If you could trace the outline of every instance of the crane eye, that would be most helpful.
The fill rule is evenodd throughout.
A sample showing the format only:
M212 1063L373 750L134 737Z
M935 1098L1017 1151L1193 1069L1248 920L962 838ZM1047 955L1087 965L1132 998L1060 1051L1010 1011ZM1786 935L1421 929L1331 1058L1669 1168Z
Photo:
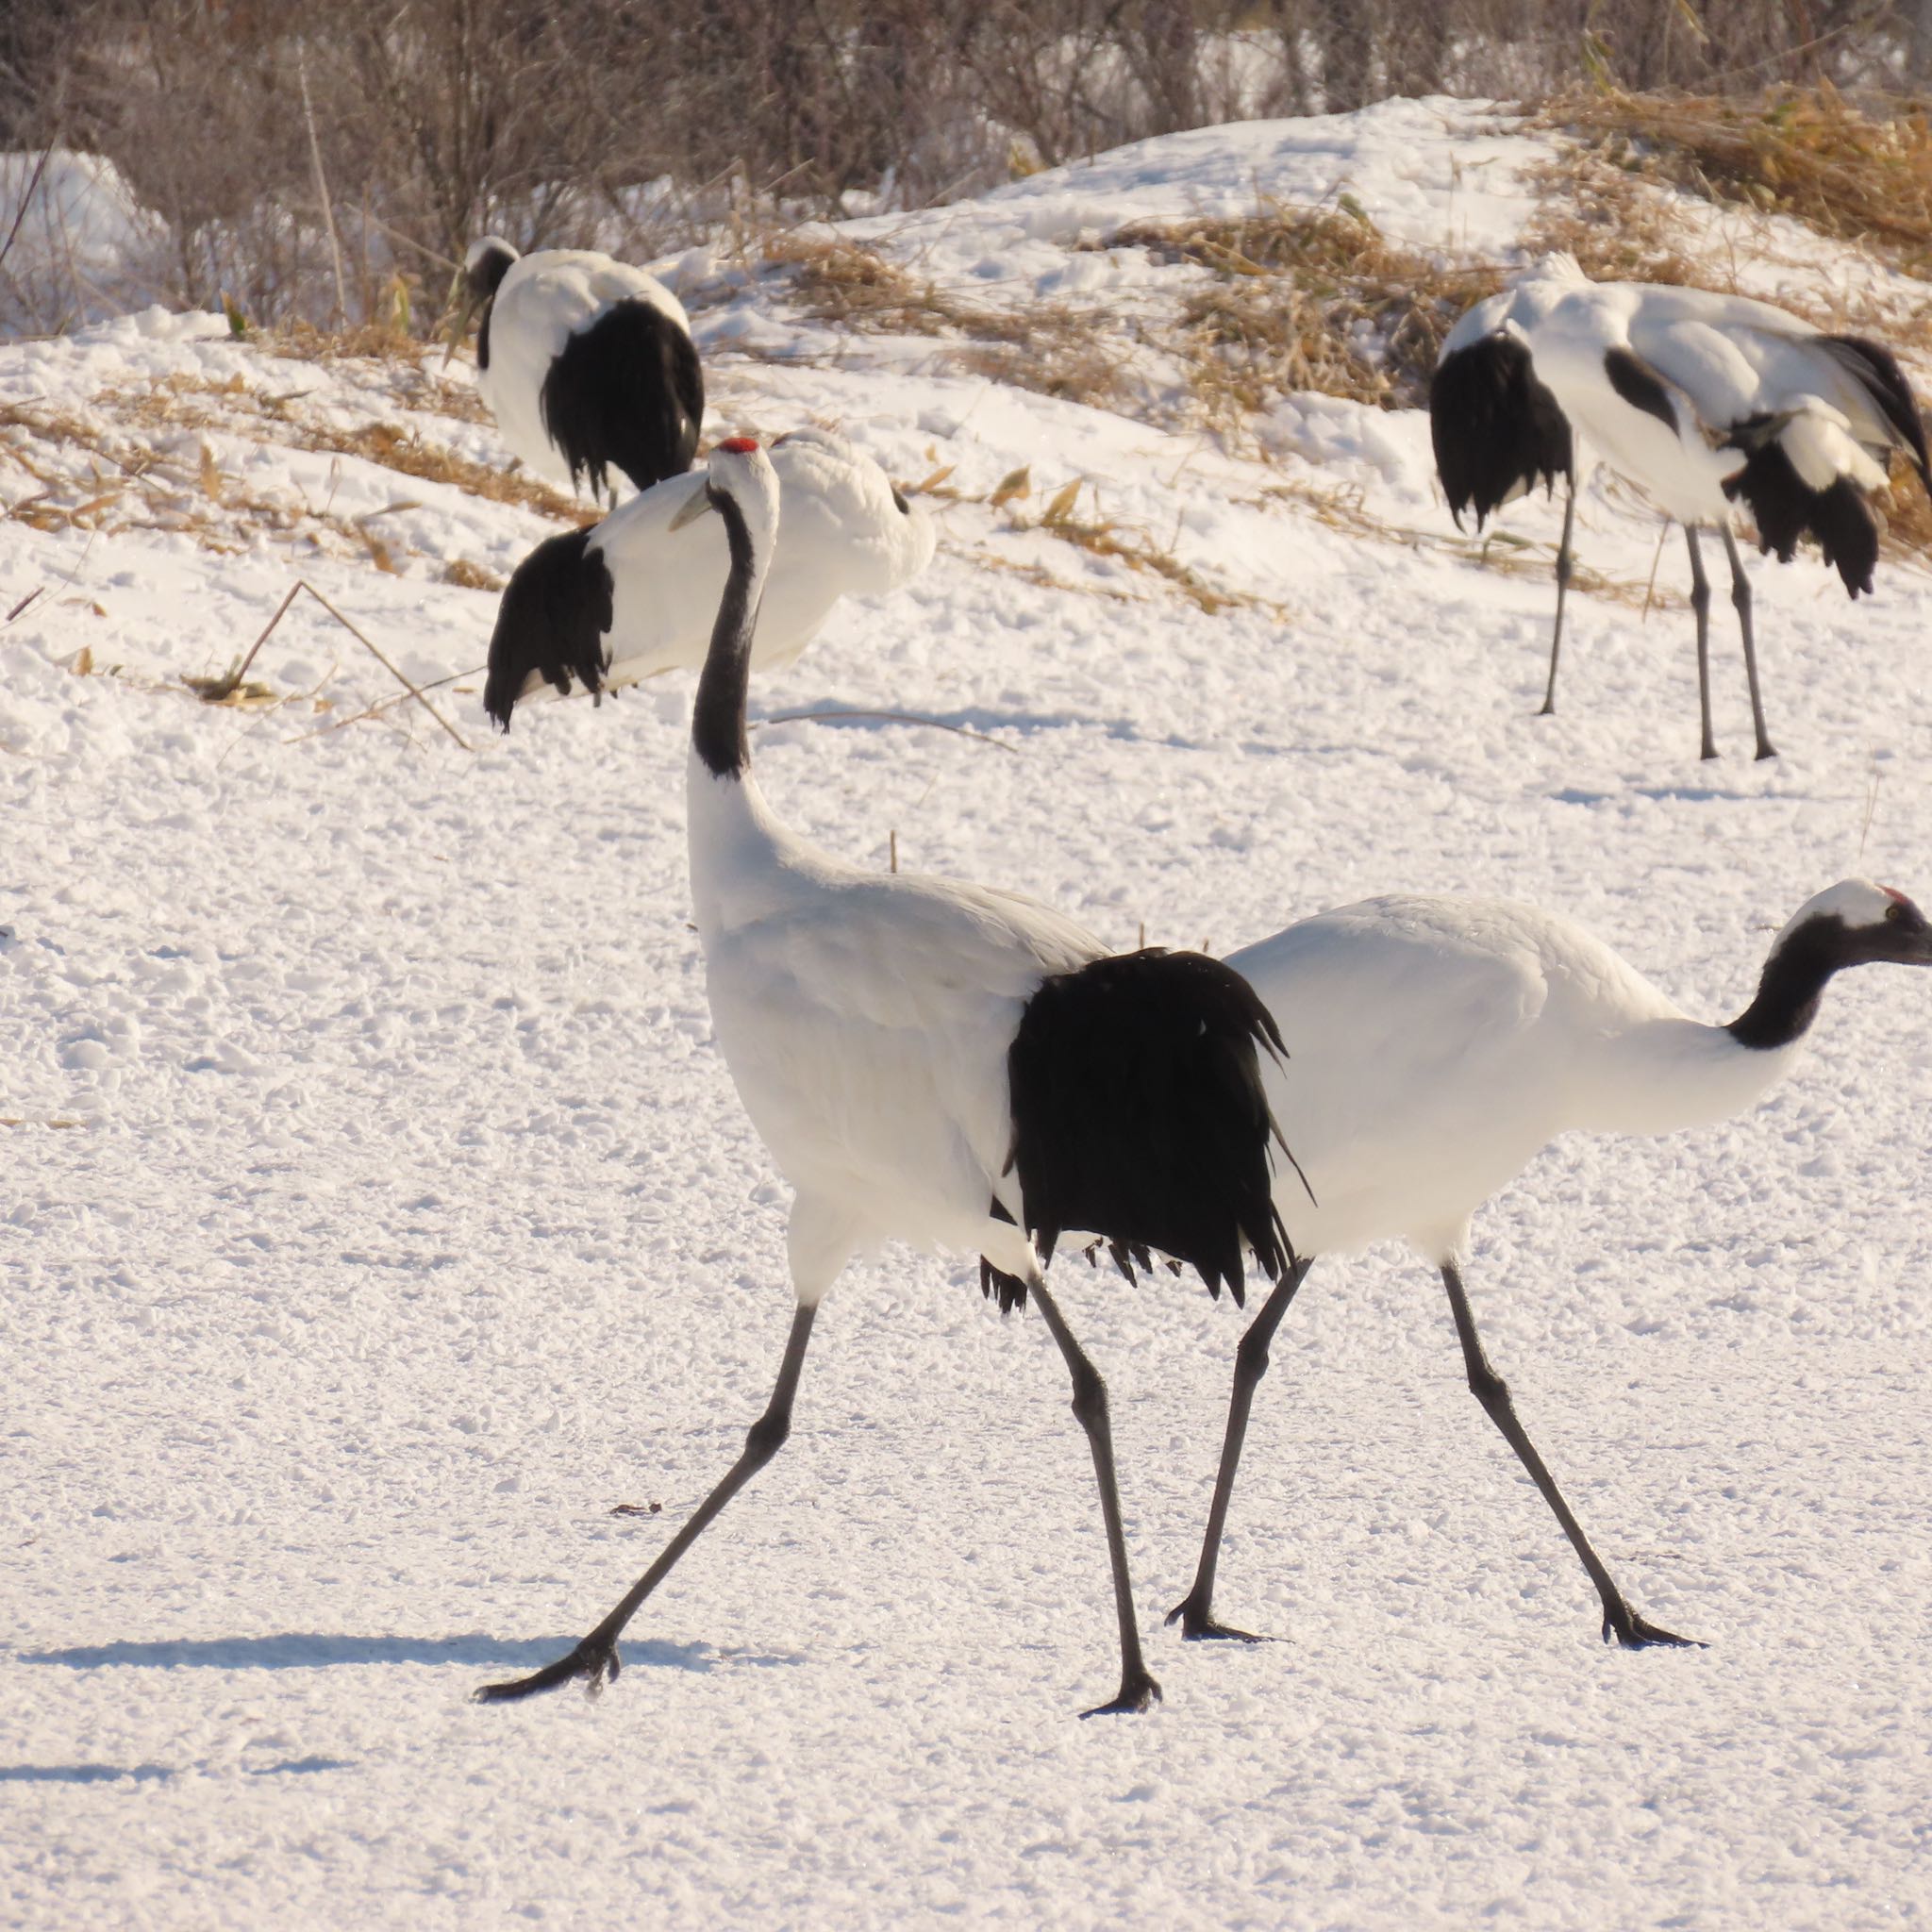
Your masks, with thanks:
M1903 919L1903 908L1898 903L1894 902L1888 906L1884 916L1889 922L1897 923Z

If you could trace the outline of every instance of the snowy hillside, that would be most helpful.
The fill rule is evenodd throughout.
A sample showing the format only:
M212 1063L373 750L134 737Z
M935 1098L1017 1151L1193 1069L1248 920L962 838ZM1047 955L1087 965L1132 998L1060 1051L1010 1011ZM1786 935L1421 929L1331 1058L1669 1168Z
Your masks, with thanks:
M1185 1648L1158 1622L1192 1575L1241 1315L1165 1275L1133 1289L1062 1257L1062 1305L1110 1382L1138 1602L1166 1703L1147 1720L1076 1724L1112 1687L1111 1608L1090 1463L1044 1325L982 1302L972 1259L886 1255L829 1296L790 1445L638 1620L613 1691L480 1709L475 1685L547 1660L597 1618L729 1461L764 1400L789 1316L779 1186L713 1048L684 873L684 681L485 724L479 688L498 583L569 506L512 478L461 360L328 356L154 309L0 353L0 1254L11 1390L0 1440L0 1923L37 1926L924 1925L1859 1927L1925 1923L1932 1596L1929 984L1890 968L1835 984L1806 1064L1757 1113L1673 1141L1565 1141L1478 1217L1470 1292L1529 1427L1635 1603L1707 1651L1604 1650L1588 1580L1468 1391L1438 1280L1402 1251L1319 1266L1274 1344L1223 1560L1222 1610L1287 1641ZM1741 1008L1772 933L1812 891L1854 872L1932 895L1924 663L1932 579L1904 554L1856 608L1819 559L1753 564L1774 761L1756 765L1729 610L1713 626L1720 762L1700 765L1682 548L1650 517L1601 480L1584 496L1560 715L1539 720L1557 508L1519 503L1487 550L1449 523L1421 412L1302 392L1218 435L1181 363L1176 323L1212 274L1121 230L1345 198L1390 243L1452 265L1499 261L1542 221L1553 142L1440 102L1174 136L931 213L666 263L707 356L710 435L833 423L925 497L941 528L935 566L894 598L843 608L799 663L753 686L760 779L795 825L846 856L1022 887L1112 939L1232 948L1321 907L1396 888L1512 894L1580 917L1699 1016ZM1677 216L1751 292L1879 318L1932 294L1798 228L1696 206ZM982 332L839 308L832 264L852 244ZM233 704L203 703L302 581ZM426 691L442 729L341 620Z

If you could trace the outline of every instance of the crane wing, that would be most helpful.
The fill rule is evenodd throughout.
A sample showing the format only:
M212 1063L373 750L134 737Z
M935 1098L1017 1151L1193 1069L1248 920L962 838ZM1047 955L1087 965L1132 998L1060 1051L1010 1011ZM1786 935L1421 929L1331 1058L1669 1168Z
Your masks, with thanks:
M923 876L864 874L814 860L800 864L795 897L783 875L765 875L741 902L725 894L699 912L706 941L708 989L721 1043L747 1109L785 1174L800 1189L860 1203L877 1230L923 1240L947 1224L958 1246L977 1246L991 1199L1019 1208L1019 1189L1005 1174L1011 1147L1006 1057L1025 1004L1046 976L1082 965L1106 951L1094 938L1056 911L1017 895Z
M1272 1010L1288 1049L1286 1067L1267 1070L1269 1094L1283 1133L1306 1174L1313 1205L1278 1191L1291 1234L1313 1250L1350 1246L1391 1232L1390 1199L1399 1195L1417 1231L1459 1227L1475 1202L1515 1173L1559 1124L1566 1069L1541 1059L1531 1041L1553 991L1531 935L1520 928L1524 908L1482 902L1382 899L1322 913L1227 958Z

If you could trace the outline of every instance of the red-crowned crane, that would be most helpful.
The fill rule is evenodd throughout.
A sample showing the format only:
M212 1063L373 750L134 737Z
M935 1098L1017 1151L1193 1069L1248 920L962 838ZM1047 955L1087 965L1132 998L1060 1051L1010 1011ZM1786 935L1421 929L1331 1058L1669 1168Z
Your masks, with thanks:
M674 531L675 522L707 489L703 475L673 476L622 504L597 525L547 538L518 567L505 591L490 648L485 708L505 731L518 703L583 689L595 696L667 671L703 664L730 562L722 525L713 518ZM755 632L754 661L762 668L790 663L818 632L840 596L877 594L895 589L924 570L935 552L935 525L921 505L908 501L874 459L830 431L806 427L779 437L769 454L780 484L787 539L773 558Z
M1730 525L1737 502L1750 508L1762 549L1789 562L1802 538L1815 537L1852 597L1871 591L1879 544L1868 496L1885 486L1890 452L1904 451L1930 492L1932 475L1916 402L1893 356L1867 338L1830 334L1766 302L1668 285L1591 282L1567 254L1543 258L1518 285L1472 307L1445 339L1430 392L1431 430L1440 475L1455 519L1473 508L1478 527L1499 505L1561 475L1569 491L1557 564L1557 601L1543 714L1553 711L1574 510L1574 434L1686 530L1697 641L1702 758L1715 758L1708 679L1708 587L1697 529L1717 528L1729 558L1759 759L1775 755L1766 729L1755 653L1750 588Z
M478 1692L490 1702L521 1697L582 1677L593 1689L618 1673L618 1638L634 1612L712 1520L784 1442L820 1300L853 1254L891 1239L980 1253L1005 1301L1034 1300L1064 1358L1096 1472L1110 1561L1121 1652L1120 1689L1103 1711L1143 1711L1160 1693L1141 1656L1117 1488L1106 1388L1046 1288L1041 1271L1063 1229L1081 1229L1130 1250L1160 1249L1241 1298L1244 1250L1272 1280L1294 1267L1271 1194L1272 1122L1257 1063L1277 1047L1276 1026L1240 974L1201 955L1147 950L1118 957L1061 914L1014 893L931 877L865 873L808 844L784 825L753 778L746 725L747 683L760 599L778 554L780 481L757 441L734 437L713 450L705 487L682 516L715 510L732 559L695 702L687 780L690 869L715 1033L749 1116L794 1193L787 1244L796 1307L773 1395L736 1463L606 1619L568 1655L534 1675Z
M1517 1418L1507 1388L1484 1353L1461 1276L1472 1214L1561 1132L1664 1133L1708 1124L1749 1108L1793 1066L1832 975L1865 963L1932 964L1932 926L1904 894L1856 878L1832 887L1806 903L1773 941L1753 1002L1727 1025L1695 1022L1601 941L1563 917L1512 902L1441 897L1379 898L1311 917L1227 958L1278 1018L1290 1056L1285 1078L1273 1061L1265 1070L1271 1104L1313 1194L1277 1179L1276 1199L1299 1262L1278 1284L1241 1342L1222 1457L1194 1587L1172 1614L1189 1637L1244 1636L1215 1622L1212 1603L1217 1556L1255 1388L1268 1366L1268 1345L1310 1262L1387 1240L1403 1240L1441 1272L1470 1387L1558 1519L1602 1599L1604 1635L1628 1647L1686 1642L1633 1612L1595 1552Z
M675 296L649 273L591 251L546 250L521 257L505 240L490 235L471 245L464 266L465 303L453 340L459 340L473 312L481 308L476 348L478 391L513 453L533 472L575 490L587 482L593 497L615 494L607 472L618 470L640 491L691 468L704 415L704 378L685 311Z

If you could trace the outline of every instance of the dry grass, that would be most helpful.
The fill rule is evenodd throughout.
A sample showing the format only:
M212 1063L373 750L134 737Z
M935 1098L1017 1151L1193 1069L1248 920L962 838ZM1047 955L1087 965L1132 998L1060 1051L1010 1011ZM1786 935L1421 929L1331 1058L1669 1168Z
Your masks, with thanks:
M358 516L339 513L329 498L318 504L287 487L268 495L223 470L206 439L210 434L241 436L270 445L360 458L411 478L445 484L496 501L516 504L561 523L583 525L596 516L538 480L463 458L403 423L384 421L346 429L297 409L301 393L275 394L255 389L238 375L220 382L179 375L136 388L102 391L88 416L40 405L0 405L0 462L25 472L36 487L6 508L6 517L45 531L148 529L186 536L211 554L237 554L259 537L310 539L336 555L360 556L384 574L401 574L408 552L381 519L418 504L408 496ZM442 566L443 579L475 588L501 589L501 578L478 564L460 558Z
M1214 278L1183 303L1175 341L1193 416L1233 444L1246 441L1246 424L1286 393L1314 391L1388 408L1422 406L1441 341L1463 308L1499 285L1491 271L1445 268L1426 256L1391 244L1349 198L1332 207L1305 207L1269 200L1250 216L1132 225L1106 238L1106 248L1141 247L1158 260L1208 269Z
M450 485L474 495L526 508L556 521L580 525L596 520L596 514L538 478L469 459L425 437L419 428L391 419L346 429L296 408L303 393L274 393L256 389L235 375L224 382L176 374L140 389L103 391L99 400L124 421L153 429L221 431L247 434L272 424L272 433L263 440L321 454L358 458L413 478ZM446 395L466 393L440 384L435 400L425 406L442 414Z
M297 446L319 452L358 458L418 479L449 484L471 494L526 508L554 520L582 527L599 521L601 511L576 502L547 484L522 472L511 473L458 456L441 445L425 441L417 431L384 422L347 431L310 421L294 425Z
M1671 185L1654 158L1613 160L1588 147L1576 147L1539 173L1540 208L1523 235L1522 251L1527 257L1559 251L1570 254L1591 279L1666 283L1735 293L1736 278L1727 260L1698 250L1685 234L1677 212L1662 190Z
M1415 407L1424 401L1441 339L1464 308L1499 284L1491 271L1443 267L1426 256L1390 243L1351 199L1331 207L1307 207L1268 200L1252 216L1131 225L1108 237L1106 247L1141 247L1164 262L1187 261L1214 272L1218 285L1192 300L1182 314L1182 325L1230 372L1227 385L1237 399L1246 391L1312 390L1383 407Z
M260 342L274 352L300 359L327 363L347 359L419 364L428 345L423 339L386 322L369 322L346 329L325 330L297 319L249 340Z
M970 300L845 238L791 234L769 242L764 258L789 279L795 306L803 314L861 333L910 335L954 345L947 357L960 371L1048 395L1102 408L1118 407L1125 394L1116 320L1101 312L1034 301L1024 308L1006 308Z
M1482 535L1394 523L1371 511L1361 487L1285 480L1267 485L1248 503L1287 506L1348 537L1398 545L1412 552L1448 555L1507 575L1554 582L1556 545L1494 526ZM1214 585L1142 529L1110 521L1072 515L1078 482L1058 491L1040 516L1030 519L1009 508L1007 531L1047 534L1096 557L1124 562L1130 570L1160 579L1210 615L1228 608L1258 608L1286 623L1291 615L1287 607L1253 593ZM1635 609L1674 601L1674 594L1639 581L1607 576L1579 558L1574 560L1573 585L1579 591ZM1065 579L1034 563L1008 558L980 547L958 552L983 567L1010 572L1047 587L1131 602L1128 593L1112 584ZM945 500L999 506L1016 502L1029 491L970 497L941 485L926 492Z
M1542 109L1539 123L1570 134L1575 144L1541 174L1542 213L1524 238L1527 251L1565 248L1593 278L1664 281L1723 292L1738 291L1737 261L1705 236L1689 232L1674 191L1721 207L1790 218L1877 265L1932 278L1932 139L1922 108L1896 106L1866 113L1826 87L1817 92L1774 91L1752 102L1610 92L1564 96ZM1823 327L1857 330L1932 353L1932 308L1921 302L1896 299L1870 276L1822 277L1810 256L1791 261L1791 283L1814 288L1812 296L1780 293L1778 301ZM1776 236L1744 229L1753 267L1778 261Z
M786 278L802 313L866 333L943 336L953 329L926 298L931 290L902 267L871 249L842 238L793 233L772 238L763 248L763 261Z
M1093 596L1111 602L1133 605L1147 601L1114 585L1062 577L1035 562L1008 558L984 548L950 545L943 546L947 552L963 558L976 567L1013 576L1041 588Z
M357 517L343 514L287 489L266 496L222 469L205 441L182 447L197 431L247 432L229 408L211 406L209 397L230 402L229 388L175 378L138 391L103 393L97 400L112 411L92 419L42 406L0 404L0 463L24 471L38 487L6 507L6 517L42 530L158 530L184 536L213 554L238 554L257 537L308 537L341 554L360 555L385 574L401 573L398 541L387 534L382 517L417 505L406 497ZM367 459L413 477L436 480L579 525L596 517L541 484L470 462L393 425L379 424L350 431L284 413L265 441ZM479 566L464 563L455 580L494 587L496 580ZM157 446L157 432L166 436L167 451Z
M1122 562L1135 572L1146 572L1160 577L1209 616L1233 607L1278 609L1251 594L1216 588L1143 532L1105 520L1088 520L1063 515L1043 518L1034 525L1017 521L1014 528L1041 530L1093 556Z
M1230 608L1257 608L1282 615L1281 608L1253 594L1213 585L1141 528L1104 517L1084 517L1074 514L1088 479L1074 476L1054 492L1037 516L1027 517L1018 506L1033 496L1030 466L1009 473L990 493L970 495L948 485L949 466L913 487L913 492L951 503L974 504L1008 512L1000 534L1038 533L1051 536L1095 558L1124 564L1129 571L1159 578L1209 615ZM1016 574L1049 588L1077 591L1119 601L1141 601L1113 584L1068 581L1036 564L1004 557L982 546L955 550L981 566Z
M247 344L274 357L328 366L350 361L364 365L399 408L444 416L482 426L493 421L473 384L452 382L427 364L438 345L389 325L370 324L345 330L326 331L297 322L247 339Z
M200 519L200 480L194 473L139 442L124 441L113 430L55 408L0 404L0 460L25 472L40 488L6 506L8 518L44 531L74 528L92 530L133 524L170 530L193 526Z
M1421 528L1389 522L1369 511L1363 493L1355 487L1330 488L1305 482L1287 481L1266 486L1258 500L1292 504L1298 510L1348 536L1393 543L1414 552L1431 552L1458 558L1508 575L1553 580L1557 544L1528 538L1493 524L1485 533L1464 533L1446 527ZM1591 595L1637 608L1670 600L1641 582L1609 577L1574 558L1572 587Z
M1893 458L1890 485L1875 506L1881 512L1881 549L1888 555L1924 565L1932 557L1932 503L1912 471L1899 459Z
M1868 244L1906 274L1932 276L1932 130L1924 103L1874 98L1868 106L1855 105L1825 84L1815 90L1774 89L1755 99L1624 93L1618 91L1566 93L1548 104L1538 117L1541 125L1569 132L1614 167L1656 168L1675 184L1716 201L1794 217L1833 239Z
M103 390L79 408L42 403L0 403L0 475L8 477L1 516L44 531L158 531L184 537L213 555L241 554L266 540L288 545L292 560L308 546L326 556L360 558L379 572L401 575L414 556L393 514L420 508L420 492L399 488L394 500L354 514L336 508L335 468L330 464L326 487L305 491L286 476L287 465L236 464L232 451L303 449L329 458L358 458L414 480L435 482L575 525L596 516L539 480L466 458L436 439L434 419L411 418L412 406L445 419L475 406L472 391L442 381L384 335L325 338L300 331L276 341L273 356L364 357L373 344L392 357L374 384L383 420L340 423L321 408L304 408L308 387L271 390L250 370L218 379L185 374ZM429 562L443 581L491 591L502 589L502 578L473 559L432 555ZM276 385L303 381L284 361L264 361L261 373Z

